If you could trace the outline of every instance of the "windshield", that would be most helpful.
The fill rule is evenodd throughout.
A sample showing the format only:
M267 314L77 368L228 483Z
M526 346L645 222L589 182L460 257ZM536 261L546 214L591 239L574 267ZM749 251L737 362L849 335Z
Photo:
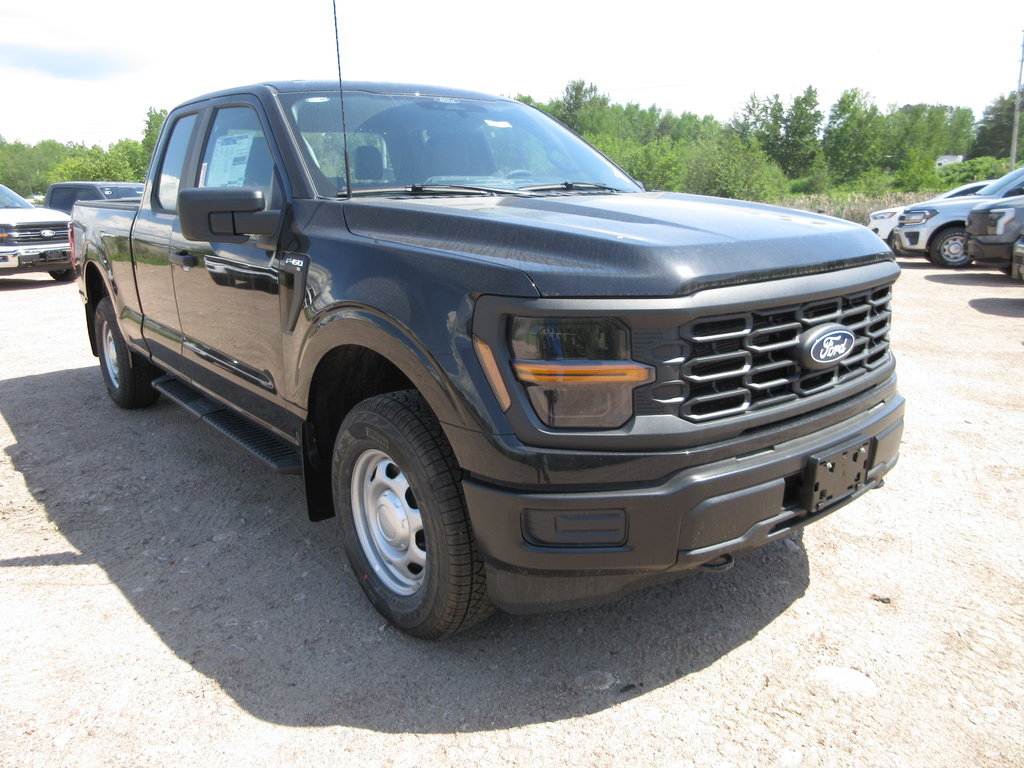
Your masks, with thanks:
M28 202L8 188L4 186L0 185L0 208L32 208L33 206Z
M478 192L513 193L521 188L639 191L641 187L594 149L542 112L518 102L427 96L398 96L361 92L346 92L344 106L353 195L452 188ZM321 196L331 197L346 193L344 147L338 91L283 94L280 99Z
M988 196L999 197L1006 196L1013 189L1020 187L1024 184L1024 168L1020 168L994 181L976 192L977 196Z

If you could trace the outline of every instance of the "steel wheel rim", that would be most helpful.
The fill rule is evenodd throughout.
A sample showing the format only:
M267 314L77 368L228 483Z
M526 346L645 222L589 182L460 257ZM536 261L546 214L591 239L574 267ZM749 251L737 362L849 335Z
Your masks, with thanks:
M965 236L959 236L950 237L943 242L941 248L941 255L948 263L955 264L963 262L967 258Z
M107 374L114 388L119 387L119 368L117 360L117 348L112 328L108 323L105 327L103 336L104 358L103 362Z
M388 589L398 595L413 595L422 585L426 568L426 550L421 514L408 480L396 462L382 450L368 450L361 454L355 463L351 481L351 506L354 523L361 546L372 570Z

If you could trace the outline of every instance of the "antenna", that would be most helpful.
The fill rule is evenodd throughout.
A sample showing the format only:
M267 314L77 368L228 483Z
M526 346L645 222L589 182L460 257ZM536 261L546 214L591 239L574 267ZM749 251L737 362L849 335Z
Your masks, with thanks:
M351 199L352 193L347 128L344 101L344 86L342 78L340 40L337 7L337 0L332 0L336 49L337 71L339 87L339 102L343 147L346 197Z
M1010 171L1016 169L1018 139L1021 103L1021 94L1022 74L1024 74L1024 42L1022 42L1022 51L1016 92L1015 97L1015 105L1012 130L1012 134L1010 156Z

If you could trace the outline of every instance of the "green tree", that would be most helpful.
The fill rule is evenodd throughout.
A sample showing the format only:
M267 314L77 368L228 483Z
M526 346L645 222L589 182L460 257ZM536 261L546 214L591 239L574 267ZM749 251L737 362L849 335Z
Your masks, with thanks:
M682 167L683 157L679 143L667 137L659 138L651 142L644 143L607 134L588 137L595 146L635 179L639 181L648 189L672 191L682 191Z
M551 101L546 110L568 127L581 135L585 133L593 134L602 132L601 126L609 101L608 97L600 94L594 84L586 84L582 79L569 82L565 89L562 98Z
M785 109L778 94L759 100L755 94L751 94L739 118L734 120L731 126L738 137L745 142L753 143L778 163L784 152L785 134L784 136Z
M1011 91L1008 95L998 97L990 103L977 127L977 134L969 157L990 156L1004 158L1009 158L1016 94ZM1019 136L1024 137L1024 130L1020 130L1024 125L1024 114L1022 114L1019 126Z
M907 150L904 159L894 177L896 186L903 191L912 191L938 189L941 185L936 168L934 152L926 148L912 147Z
M818 108L817 91L809 85L802 94L794 98L784 115L782 129L783 134L778 153L773 156L787 175L792 178L807 176L820 165L821 149L819 136L824 115Z
M70 180L95 181L143 181L145 174L145 166L140 142L125 139L105 150L99 146L87 147L79 145L70 156L55 165L49 172L50 182Z
M849 89L844 92L832 107L823 132L822 147L832 176L837 183L847 183L881 166L881 152L885 137L885 122L883 116L865 93L858 89Z
M786 177L776 163L762 150L754 144L744 141L736 132L726 131L716 140L704 140L688 146L684 151L681 165L682 189L687 192L731 198L773 202L779 200L786 191Z
M66 157L71 151L69 147L52 140L44 141L32 146L19 142L9 143L0 138L0 182L24 197L44 192L48 184L49 170L58 162Z
M1000 178L1006 171L1005 161L990 156L972 157L960 163L949 164L938 170L940 188L947 189L974 181Z
M919 173L926 158L930 158L932 164L931 175L935 174L934 161L942 155L967 155L973 139L973 113L968 109L939 105L913 104L893 109L886 117L887 131L882 153L882 165L889 170L912 175ZM911 189L930 189L934 187L911 187Z
M152 157L159 135L161 129L166 119L168 112L167 110L160 110L150 107L147 113L146 123L141 144L142 149L148 165L148 158Z

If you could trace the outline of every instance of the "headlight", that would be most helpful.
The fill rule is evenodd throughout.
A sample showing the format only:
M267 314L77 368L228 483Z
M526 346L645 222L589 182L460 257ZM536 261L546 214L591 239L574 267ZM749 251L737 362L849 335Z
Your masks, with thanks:
M1009 208L1004 209L993 209L988 212L987 217L987 226L989 234L1000 235L1004 233L1008 225L1015 220L1015 209Z
M913 210L908 210L899 217L900 224L907 225L918 225L923 223L935 216L939 212L934 209L917 209Z
M899 211L878 211L870 214L870 220L882 220L889 219L899 214Z
M510 321L509 338L515 376L524 387L537 416L550 427L617 428L633 416L633 389L654 379L654 369L631 360L629 331L617 321L609 318L552 318L514 317Z

